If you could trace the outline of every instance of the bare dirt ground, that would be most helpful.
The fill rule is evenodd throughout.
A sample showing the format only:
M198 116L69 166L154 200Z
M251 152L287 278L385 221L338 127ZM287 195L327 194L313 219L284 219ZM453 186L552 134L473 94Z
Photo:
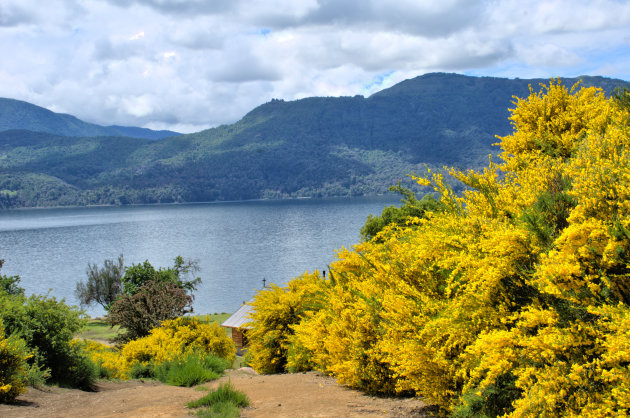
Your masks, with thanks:
M228 380L238 389L246 393L251 401L251 406L243 410L242 417L416 417L429 416L432 409L418 399L398 399L371 397L336 384L335 379L316 372L258 376L250 369L244 368L237 370L230 370L222 379L202 385L211 389ZM29 388L26 394L19 397L16 405L0 405L0 417L186 417L192 412L184 406L187 402L201 398L206 393L195 389L169 386L152 381L136 381L118 382L100 381L95 392L56 388L41 390Z

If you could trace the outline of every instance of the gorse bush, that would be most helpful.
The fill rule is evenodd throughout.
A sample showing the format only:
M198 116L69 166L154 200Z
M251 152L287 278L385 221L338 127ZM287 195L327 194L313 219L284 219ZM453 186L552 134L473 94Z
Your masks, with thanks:
M6 403L14 401L16 397L25 392L25 385L27 378L28 365L26 361L31 356L28 352L24 341L14 336L6 337L4 331L4 327L0 319L0 403Z
M176 319L164 321L160 326L153 329L148 336L128 342L118 349L114 349L95 342L86 342L84 347L91 359L102 370L100 375L108 375L118 379L137 378L157 378L167 383L187 386L216 378L234 361L236 350L232 341L217 323L206 324L193 317L181 317Z
M319 301L319 307L289 323L274 339L282 342L279 352L290 353L296 346L302 363L338 376L338 381L373 392L406 392L421 395L455 416L613 416L626 414L630 407L630 216L630 131L628 110L596 88L569 89L553 81L540 92L516 101L511 118L515 132L501 139L502 164L491 163L481 172L449 172L470 188L458 197L439 174L430 173L416 181L433 187L440 197L440 209L382 229L372 240L339 252ZM253 315L251 345L254 368L263 371L275 371L263 330L286 319L283 308L268 309L259 303ZM295 297L290 282L277 304ZM255 300L269 298L260 291Z
M260 373L280 373L288 370L289 350L291 346L290 338L293 333L293 326L299 323L309 312L321 308L319 301L324 292L325 281L319 277L319 272L311 274L306 274L290 282L285 289L272 284L269 288L257 293L252 303L254 310L251 317L254 329L248 331L247 335L250 345L248 352L248 363ZM291 353L292 362L291 366L293 370L309 369L311 364L301 364L308 359L301 356L296 346Z
M147 362L152 361L157 364L175 359L183 353L194 352L201 352L216 355L227 360L231 363L235 357L236 349L231 339L226 335L225 330L215 323L206 324L193 317L182 317L172 320L164 321L160 326L153 329L147 337L132 341L124 345L121 350L122 358L129 364L136 362Z
M129 377L135 378L146 377L153 377L151 376L134 376L132 373L132 365L127 364L122 357L118 349L104 345L104 344L91 340L84 340L82 348L97 366L99 371L99 376L103 378L116 379L121 379L125 380Z

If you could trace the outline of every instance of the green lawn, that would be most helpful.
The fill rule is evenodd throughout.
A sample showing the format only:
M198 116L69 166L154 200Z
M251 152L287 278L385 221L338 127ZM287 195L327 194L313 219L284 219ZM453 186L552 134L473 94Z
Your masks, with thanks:
M77 337L111 343L120 332L120 327L118 326L111 327L104 319L94 319L88 319L88 323L85 329L77 335ZM212 314L200 315L195 316L201 321L206 323L217 322L219 325L227 319L232 314L228 313L216 313ZM230 330L226 330L230 336L231 335Z
M104 342L113 342L114 338L120 333L120 327L116 326L112 327L103 319L88 319L88 323L86 327L83 331L79 333L77 337L82 338L89 339Z
M231 316L231 313L227 313L223 312L224 313L218 313L203 315L197 315L196 317L201 321L208 323L212 322L216 322L220 325L222 323L228 318Z

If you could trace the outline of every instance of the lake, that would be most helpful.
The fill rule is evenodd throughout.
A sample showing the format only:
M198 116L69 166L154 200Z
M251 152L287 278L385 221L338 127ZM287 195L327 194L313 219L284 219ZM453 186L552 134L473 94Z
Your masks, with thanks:
M359 231L369 214L379 214L385 206L401 203L398 195L380 197L335 199L312 199L171 205L0 210L0 259L6 259L1 274L21 276L21 285L29 295L50 293L72 305L79 304L74 295L77 281L85 281L88 263L102 264L105 259L114 259L123 253L126 266L148 260L155 267L170 267L176 256L198 260L201 270L199 274L203 281L195 294L194 309L196 313L233 312L261 288L263 279L280 285L305 271L324 270L335 258L335 250L351 246L359 241ZM85 311L92 316L102 315L105 311L99 306L91 306Z

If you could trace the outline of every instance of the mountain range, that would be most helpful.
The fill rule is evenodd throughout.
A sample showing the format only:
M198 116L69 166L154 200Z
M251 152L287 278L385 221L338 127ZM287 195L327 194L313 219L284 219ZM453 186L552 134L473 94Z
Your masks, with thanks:
M478 168L487 164L489 156L498 154L496 135L507 135L513 130L508 119L514 96L527 97L530 84L536 91L550 80L477 77L454 74L432 73L407 80L367 97L315 97L292 101L273 100L252 110L236 123L185 135L167 131L159 132L138 128L92 125L69 115L57 114L27 103L9 99L0 99L0 207L158 203L383 194L393 183L412 184L406 174L446 165L462 168ZM628 85L627 81L598 77L583 76L561 80L569 87L581 79L581 85L602 87L606 92Z
M57 135L78 137L95 136L122 136L146 139L160 139L171 136L179 135L179 133L166 130L157 131L145 128L116 126L102 126L83 121L71 115L54 112L27 102L6 98L0 98L0 131L13 130L25 130L48 133Z

